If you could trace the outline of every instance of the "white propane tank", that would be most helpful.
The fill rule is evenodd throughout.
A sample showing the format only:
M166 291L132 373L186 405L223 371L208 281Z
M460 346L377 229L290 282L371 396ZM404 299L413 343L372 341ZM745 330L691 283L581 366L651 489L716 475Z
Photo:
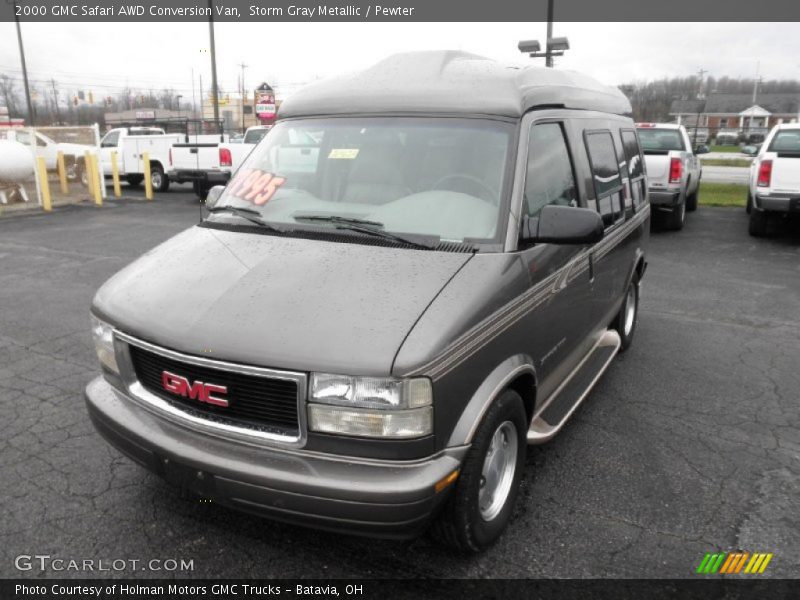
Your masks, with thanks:
M30 148L18 142L9 140L0 140L0 183L10 184L11 183L20 183L27 180L33 176L34 172L34 159Z

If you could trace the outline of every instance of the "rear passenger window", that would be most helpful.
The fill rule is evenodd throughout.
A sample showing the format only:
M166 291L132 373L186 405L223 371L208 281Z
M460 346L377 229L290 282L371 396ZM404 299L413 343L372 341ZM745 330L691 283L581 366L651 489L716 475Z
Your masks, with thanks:
M631 129L621 130L621 136L625 158L629 175L632 198L634 206L637 210L645 197L644 182L644 161L635 131Z
M545 205L578 206L578 199L570 155L561 124L557 123L535 124L531 131L528 151L524 198L528 216L535 217Z
M592 169L592 173L599 211L606 227L612 225L624 216L622 204L622 182L616 152L610 131L589 132L585 136L587 149Z

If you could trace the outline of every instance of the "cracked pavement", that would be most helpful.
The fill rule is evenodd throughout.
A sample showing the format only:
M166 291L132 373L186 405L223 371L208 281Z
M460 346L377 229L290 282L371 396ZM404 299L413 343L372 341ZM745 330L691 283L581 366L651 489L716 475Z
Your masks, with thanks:
M683 232L653 234L643 287L639 328L631 351L617 359L564 430L552 443L529 450L522 491L511 526L497 545L478 558L453 556L427 538L401 543L352 538L275 523L184 497L107 445L92 428L82 398L83 387L98 371L89 331L88 312L93 293L105 279L142 253L198 220L197 203L189 193L161 194L155 202L108 202L105 208L73 207L45 215L0 219L0 406L2 410L0 514L0 577L89 576L93 573L17 571L12 561L18 554L44 554L67 559L193 559L195 571L179 573L120 571L119 576L262 577L691 577L705 552L740 550L775 553L765 576L794 577L800 568L800 233L786 229L773 239L758 240L748 236L744 210L703 208L689 216Z

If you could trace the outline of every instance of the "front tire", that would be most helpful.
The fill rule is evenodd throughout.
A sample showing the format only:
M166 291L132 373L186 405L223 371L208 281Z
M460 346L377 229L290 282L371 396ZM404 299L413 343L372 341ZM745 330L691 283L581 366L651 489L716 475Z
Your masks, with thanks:
M619 313L611 326L617 331L621 340L620 352L623 352L629 348L632 343L638 320L639 296L640 292L639 277L638 273L635 272L626 292L625 298Z
M456 551L464 553L476 553L485 550L499 538L509 523L517 496L524 466L527 428L525 412L521 397L514 390L506 390L493 403L483 418L461 467L460 473L449 498L433 529L434 536Z

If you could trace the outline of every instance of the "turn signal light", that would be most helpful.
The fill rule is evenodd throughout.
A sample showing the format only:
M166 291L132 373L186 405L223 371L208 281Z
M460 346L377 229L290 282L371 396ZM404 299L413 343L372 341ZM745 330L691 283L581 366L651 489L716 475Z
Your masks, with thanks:
M760 163L757 182L758 187L769 187L771 182L772 168L773 164L772 160L764 160Z

